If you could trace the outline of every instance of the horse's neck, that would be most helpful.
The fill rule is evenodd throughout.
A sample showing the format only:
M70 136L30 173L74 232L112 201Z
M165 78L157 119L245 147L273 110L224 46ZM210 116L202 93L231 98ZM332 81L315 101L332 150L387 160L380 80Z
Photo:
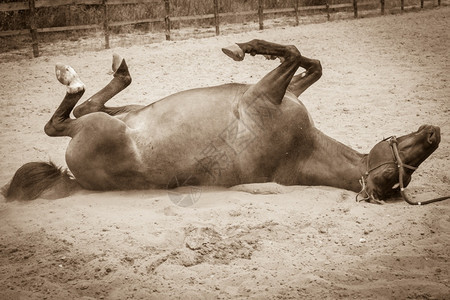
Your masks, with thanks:
M316 129L314 136L313 148L310 154L305 160L299 163L299 179L301 184L314 185L323 185L336 187L359 192L360 188L359 180L365 171L366 165L366 156L335 140L329 137Z

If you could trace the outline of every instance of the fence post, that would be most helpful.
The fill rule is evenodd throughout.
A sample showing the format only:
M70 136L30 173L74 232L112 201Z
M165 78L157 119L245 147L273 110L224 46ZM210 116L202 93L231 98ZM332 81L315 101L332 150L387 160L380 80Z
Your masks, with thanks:
M354 16L354 18L358 18L358 13L357 0L353 0Z
M263 0L258 0L258 8L259 24L259 29L262 30L263 30L264 27L263 22L264 17L263 16Z
M170 18L170 4L169 0L164 0L165 4L165 11L166 15L164 19L165 21L165 32L166 40L170 40L171 39L170 36L171 25Z
M218 1L220 0L214 0L214 15L215 27L215 31L216 35L218 35L220 34L219 25L219 5Z
M404 9L404 0L401 0L401 10L403 13Z
M441 4L441 0L438 0L438 6L442 5Z
M109 21L108 6L107 1L109 0L102 0L103 12L103 29L105 37L105 49L109 49L110 47L110 36Z
M326 0L326 9L327 17L327 21L330 21L330 17L329 6L329 0Z
M67 5L64 7L66 26L71 26L72 22L71 21L71 5Z
M300 25L299 24L299 9L298 11L299 5L299 0L293 0L295 1L294 4L295 16L296 22L296 26Z
M32 40L32 44L33 54L34 57L39 57L39 51L37 33L36 17L35 4L35 0L29 0L29 12L30 28L30 32Z
M384 15L385 11L385 0L381 0L381 14Z
M425 8L424 7L424 0L419 1L421 2L421 9Z

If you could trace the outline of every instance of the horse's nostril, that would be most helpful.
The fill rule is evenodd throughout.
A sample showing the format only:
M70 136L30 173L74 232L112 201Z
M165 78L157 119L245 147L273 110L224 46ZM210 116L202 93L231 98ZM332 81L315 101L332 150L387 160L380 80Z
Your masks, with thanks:
M438 134L434 128L432 129L428 132L428 137L427 139L429 144L432 144L439 143L439 138Z

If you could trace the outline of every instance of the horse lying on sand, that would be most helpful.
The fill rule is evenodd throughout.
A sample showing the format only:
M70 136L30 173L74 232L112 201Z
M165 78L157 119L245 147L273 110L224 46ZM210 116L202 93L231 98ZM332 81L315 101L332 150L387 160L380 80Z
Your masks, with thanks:
M56 74L59 81L67 86L67 94L45 127L45 133L50 136L68 136L72 138L66 150L66 163L72 175L50 163L27 163L19 169L4 192L7 199L34 199L56 191L56 197L67 196L78 188L93 190L117 190L174 188L181 185L211 185L228 187L249 183L275 182L284 185L324 185L359 192L367 199L377 200L389 198L399 191L399 181L408 184L415 169L439 147L440 127L425 124L411 134L377 143L369 154L361 154L329 137L317 129L306 109L298 97L323 75L320 61L302 56L295 46L286 46L259 40L239 43L223 49L223 52L235 60L243 60L246 53L265 56L271 59L280 58L281 64L255 84L228 84L179 92L146 106L105 107L105 103L131 83L131 78L125 61L117 55L113 57L114 78L107 86L74 109L86 88L71 66L56 65ZM397 148L399 163L393 156L392 147ZM295 76L300 67L307 71ZM72 110L76 119L69 118Z

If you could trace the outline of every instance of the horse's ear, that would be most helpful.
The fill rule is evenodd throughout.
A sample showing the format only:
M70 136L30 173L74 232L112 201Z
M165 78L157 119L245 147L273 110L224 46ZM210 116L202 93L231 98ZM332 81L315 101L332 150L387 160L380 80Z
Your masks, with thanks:
M5 197L7 201L16 200L33 200L37 198L46 190L50 188L62 178L68 176L66 171L64 171L57 167L51 162L31 162L24 165L17 170L9 184L5 185L2 189L2 193Z

